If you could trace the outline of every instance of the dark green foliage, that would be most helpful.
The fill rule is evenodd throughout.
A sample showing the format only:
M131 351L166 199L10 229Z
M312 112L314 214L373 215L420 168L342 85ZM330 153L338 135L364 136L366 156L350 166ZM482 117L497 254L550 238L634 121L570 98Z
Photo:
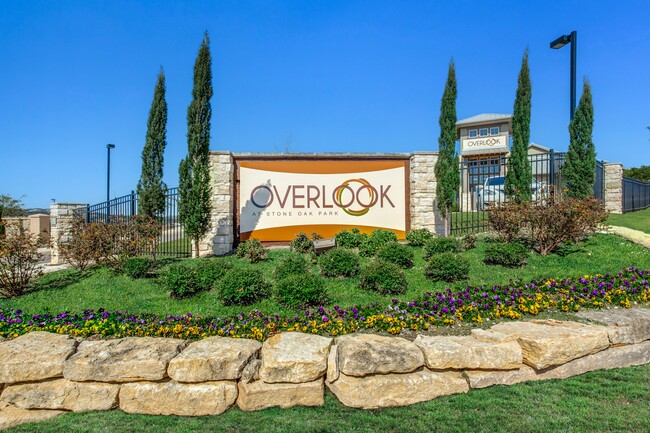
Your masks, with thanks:
M180 222L183 226L186 235L195 243L195 256L199 254L199 239L206 234L210 226L211 198L211 186L209 172L209 155L210 133L211 107L210 101L213 92L211 81L211 56L209 46L209 39L206 33L198 53L194 69L194 84L192 94L193 98L187 113L187 119L188 129L187 133L188 151L186 158L181 161L179 168L179 195L178 212Z
M209 258L201 261L196 268L196 273L197 283L200 289L205 290L210 290L215 287L216 283L233 267L231 263L217 258Z
M456 100L457 94L455 70L455 66L452 58L449 65L447 81L441 102L440 117L439 116L440 134L438 141L439 145L438 158L434 169L437 181L436 189L437 199L437 207L443 217L446 217L448 211L455 205L456 195L460 182L459 163L458 156L455 151L456 145Z
M489 245L485 252L485 263L491 265L501 265L507 267L520 267L526 264L529 253L528 248L521 244L516 242L514 243L496 243Z
M641 167L636 167L629 169L624 169L624 176L633 179L644 182L650 182L650 166L644 165L639 166Z
M365 290L369 290L384 294L401 294L406 292L407 288L407 281L405 273L398 265L382 260L378 259L364 267L361 272L361 276L360 287Z
M163 181L163 174L164 152L166 144L167 105L165 99L165 76L162 68L159 73L155 88L153 101L149 113L145 145L142 152L142 163L141 176L137 186L138 200L138 213L157 219L163 215L165 208L165 197L167 188Z
M315 306L324 305L327 301L327 293L324 282L320 277L308 273L306 274L298 274L290 275L278 281L275 286L274 291L274 298L281 305L292 308Z
M295 253L291 253L280 260L273 272L274 276L277 280L283 279L291 275L303 275L309 273L309 266L307 260L303 255Z
M592 139L594 116L591 91L589 82L585 78L581 98L573 119L569 125L570 141L569 148L566 157L566 162L563 172L567 179L568 197L585 198L593 195L593 187L595 180L595 148Z
M163 274L159 280L163 288L170 292L170 296L174 298L182 298L190 296L198 292L199 288L195 270L191 267L184 265L176 264L178 265L171 265Z
M302 254L313 252L314 248L312 240L303 232L297 234L295 239L291 241L290 246L291 251L293 251Z
M359 255L366 257L374 257L378 250L385 245L392 242L397 242L397 236L391 231L381 229L377 229L372 232L370 236L361 238L362 240L359 245Z
M477 240L477 236L474 234L466 234L460 238L461 247L462 251L466 251L475 248Z
M431 257L425 268L425 273L426 277L436 281L454 282L456 281L468 279L470 267L469 262L464 258L459 255L451 253L441 253Z
M427 260L434 255L448 252L452 253L456 253L461 251L461 244L459 240L455 238L449 237L436 237L426 242L426 243L423 249L423 256L425 260Z
M0 194L0 236L4 236L5 232L5 225L4 218L9 217L21 216L25 214L25 210L23 209L23 205L20 199L15 199L8 195Z
M360 272L360 261L359 257L354 251L344 248L334 248L321 255L318 260L318 265L322 274L323 275L329 277L354 277Z
M345 229L335 235L336 243L336 247L349 248L356 248L360 246L360 245L367 236L361 233L358 228L352 228L350 232Z
M246 259L252 263L257 263L263 260L267 257L268 252L266 248L264 248L260 241L257 239L252 238L239 244L237 248L236 253L237 257Z
M376 255L377 258L397 265L402 268L410 268L413 266L414 254L412 249L405 245L400 244L396 242L390 242L379 249Z
M152 269L154 263L153 260L147 257L134 257L132 258L127 258L124 262L122 270L128 276L135 279L141 278L145 277L148 272Z
M409 245L414 246L423 246L428 240L433 239L434 235L426 228L422 228L418 229L410 230L406 236L407 242L408 240Z
M262 272L256 269L244 268L233 268L222 278L219 284L219 298L224 305L250 305L268 296L268 285L264 279Z
M505 180L505 195L509 198L518 202L531 199L531 193L532 173L528 156L528 147L530 139L531 95L532 94L528 62L528 49L523 56L518 81L512 121L512 140L513 144L508 162L508 169Z

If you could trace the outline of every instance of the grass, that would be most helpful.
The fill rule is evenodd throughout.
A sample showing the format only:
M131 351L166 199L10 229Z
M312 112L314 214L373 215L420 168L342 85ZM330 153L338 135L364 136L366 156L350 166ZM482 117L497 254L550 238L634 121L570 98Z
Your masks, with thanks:
M488 432L645 432L650 431L650 365L594 372L560 381L556 380L526 383L510 386L496 386L438 399L405 407L374 410L361 410L344 407L327 391L324 406L314 408L296 407L288 409L274 408L247 414L234 407L220 416L187 418L172 416L129 415L118 410L80 414L70 413L44 422L19 426L5 431L9 433L26 432L145 432L255 432Z
M133 280L123 275L117 275L106 269L94 269L81 274L71 270L55 272L46 275L37 281L35 289L18 298L0 300L0 308L20 309L30 314L55 313L66 311L78 312L87 309L100 309L126 311L133 313L152 313L160 315L193 313L205 315L230 316L254 308L270 313L290 313L285 309L268 298L249 307L223 306L218 300L215 290L200 293L194 297L177 300L173 299L152 279ZM616 272L624 267L632 265L642 269L650 269L650 250L644 248L612 235L599 234L589 239L575 248L544 257L533 253L525 267L515 269L485 265L482 260L488 243L479 241L476 248L462 253L470 262L470 279L454 286L507 284L511 279L528 282L534 279L573 277L597 273ZM394 296L385 296L359 289L359 278L327 279L327 287L330 299L329 306L338 305L343 308L376 302L386 306ZM438 291L453 285L440 282L435 283L423 276L425 263L420 247L415 252L415 266L407 272L409 288L406 293L396 297L408 301L428 291ZM289 251L276 249L270 251L268 259L255 265L270 279L277 262ZM241 263L241 259L231 256L220 258L209 259ZM198 260L186 260L187 263L196 264Z
M625 227L641 231L650 234L650 208L644 210L622 214L610 214L606 222L611 225Z

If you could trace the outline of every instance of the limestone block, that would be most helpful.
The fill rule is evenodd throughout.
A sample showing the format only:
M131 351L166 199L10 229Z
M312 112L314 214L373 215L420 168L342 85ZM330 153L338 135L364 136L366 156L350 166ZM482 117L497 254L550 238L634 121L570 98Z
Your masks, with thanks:
M271 407L276 407L286 408L296 406L322 406L324 403L324 381L322 378L311 382L303 383L275 383L271 384L260 381L246 383L242 382L238 382L238 393L237 404L240 409L244 411L252 411L259 410Z
M182 353L170 361L167 374L174 380L181 382L199 382L229 380L237 380L241 375L243 369L252 358L256 356L262 346L260 342L249 339L237 339L221 337L210 337L190 344Z
M63 376L64 362L75 352L77 342L69 336L46 332L32 332L10 340L0 342L0 383L6 384L20 382L35 381Z
M33 423L47 420L62 414L66 412L62 411L56 410L28 410L12 406L8 406L0 409L0 430L5 429L26 423Z
M170 380L170 382L141 382L129 383L122 385L119 395L119 407L125 412L130 413L158 415L202 416L221 414L234 404L237 398L237 383L229 381L207 382L196 384L181 384Z
M327 371L326 378L328 382L335 382L338 378L340 373L338 365L338 346L334 345L330 349L327 362Z
M109 410L117 407L117 396L121 385L115 384L84 382L74 382L64 379L57 379L49 381L20 384L8 386L1 395L3 401L23 409L45 409L68 410L79 412L99 410Z
M467 381L463 378L459 372L433 372L423 369L416 372L401 374L374 375L363 377L354 377L341 374L336 382L326 384L344 406L367 409L373 409L385 407L403 406L430 400L440 396L467 392L469 388Z
M495 331L515 336L522 349L524 363L538 370L565 363L574 359L603 350L609 346L609 341L606 328L601 326L591 326L583 325L573 322L543 321L534 321L530 322L502 322L490 328Z
M332 339L316 335L294 332L284 332L267 339L263 344L261 354L262 364L260 368L260 377L262 381L269 383L287 382L292 383L301 383L314 381L326 373L327 365L327 358Z
M259 380L259 370L261 366L261 359L254 359L247 364L243 370L240 378L240 382L246 383L255 381Z
M511 385L527 381L536 380L540 380L539 376L534 369L526 365L522 365L520 369L514 370L491 371L479 370L466 370L464 374L469 382L469 386L474 389L483 388L495 385Z
M522 364L522 351L517 341L491 342L485 342L477 340L470 336L425 336L419 335L413 343L423 351L427 368L432 369L471 369L504 370L519 369Z
M637 308L633 309L603 310L584 311L577 313L577 316L606 324L609 338L611 344L635 344L646 340L650 340L650 309L642 308Z
M167 367L171 359L177 355L184 344L182 340L167 338L141 337L143 338L130 337L121 339L109 340L85 341L80 344L77 353L65 362L63 370L64 377L69 380L78 381L119 382L127 382L151 380L160 380L167 377Z
M382 336L371 334L350 334L337 339L338 361L338 366L341 373L350 376L364 376L372 374L397 373L406 373L416 370L424 365L424 357L422 351L413 343L403 338Z

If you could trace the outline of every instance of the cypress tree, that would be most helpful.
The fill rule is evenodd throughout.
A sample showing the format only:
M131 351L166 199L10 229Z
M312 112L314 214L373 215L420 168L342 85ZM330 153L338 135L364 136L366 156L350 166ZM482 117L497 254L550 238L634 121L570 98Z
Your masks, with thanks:
M505 194L508 198L519 202L531 199L531 192L532 174L528 154L528 147L530 136L531 94L531 84L529 75L528 56L528 49L523 54L521 69L519 74L513 113L512 131L513 143L510 156L508 160L508 168L505 180Z
M452 59L449 64L448 75L441 102L439 122L440 128L440 135L438 139L439 147L438 158L434 169L437 182L436 188L437 200L437 206L443 218L447 216L447 212L451 210L455 202L458 189L460 183L459 162L458 156L455 149L456 135L456 104L457 90L454 61Z
M165 208L165 199L167 187L163 182L163 156L166 144L167 104L165 98L165 75L161 67L154 90L154 95L148 118L145 145L142 152L142 162L141 177L138 183L137 188L139 199L139 214L145 215L155 218L159 218L163 215Z
M211 109L210 100L213 92L212 88L211 59L208 35L206 31L194 67L194 82L192 94L193 98L188 108L187 116L188 132L187 130L188 155L180 162L179 171L179 219L187 236L194 242L196 257L199 253L199 241L207 232L210 227L211 199L211 190L209 170L209 152Z
M569 125L570 143L566 158L566 164L563 172L567 179L568 197L585 198L593 195L593 188L595 181L595 149L592 139L594 117L591 91L589 82L585 78L583 86L583 92L573 118Z

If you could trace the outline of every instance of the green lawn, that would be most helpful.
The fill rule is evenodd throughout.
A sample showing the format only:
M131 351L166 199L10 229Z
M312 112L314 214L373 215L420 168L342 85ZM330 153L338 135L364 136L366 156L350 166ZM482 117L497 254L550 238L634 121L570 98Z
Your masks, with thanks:
M203 292L194 297L180 300L171 299L154 279L133 280L123 275L116 275L106 269L95 269L81 275L74 271L61 271L46 275L37 282L35 290L17 298L0 300L0 307L20 309L33 315L48 312L56 313L68 310L78 312L87 309L99 309L127 311L134 313L154 313L159 315L192 313L205 315L228 316L256 308L268 313L289 313L286 309L268 299L247 307L226 307L221 305L214 292ZM650 250L644 248L612 235L595 235L573 250L544 257L537 254L532 254L526 267L515 269L486 265L482 262L487 243L478 241L477 248L462 253L470 262L470 279L454 286L507 284L511 279L528 282L535 279L571 277L618 271L624 267L632 265L642 269L650 269ZM407 272L409 288L406 294L398 296L387 296L361 290L358 285L358 278L328 279L329 306L338 305L343 308L375 302L385 305L394 297L409 301L428 291L437 291L453 285L440 282L434 283L423 276L425 263L419 247L416 251L415 267ZM276 249L271 251L267 260L253 266L261 268L270 280L275 263L289 251ZM229 257L209 259L241 262L237 257ZM186 260L194 265L198 261Z
M310 408L298 407L287 409L274 408L252 413L246 413L234 408L219 416L187 418L171 416L128 415L118 410L83 414L70 413L41 423L19 426L5 431L9 432L167 432L171 433L192 432L383 432L536 432L544 433L577 432L650 432L650 365L637 367L594 372L561 381L555 380L532 382L511 386L496 386L467 393L439 398L428 402L405 407L374 410L361 410L344 407L327 391L324 407Z
M622 214L610 214L606 222L611 225L625 227L641 231L650 234L650 208L644 210Z

